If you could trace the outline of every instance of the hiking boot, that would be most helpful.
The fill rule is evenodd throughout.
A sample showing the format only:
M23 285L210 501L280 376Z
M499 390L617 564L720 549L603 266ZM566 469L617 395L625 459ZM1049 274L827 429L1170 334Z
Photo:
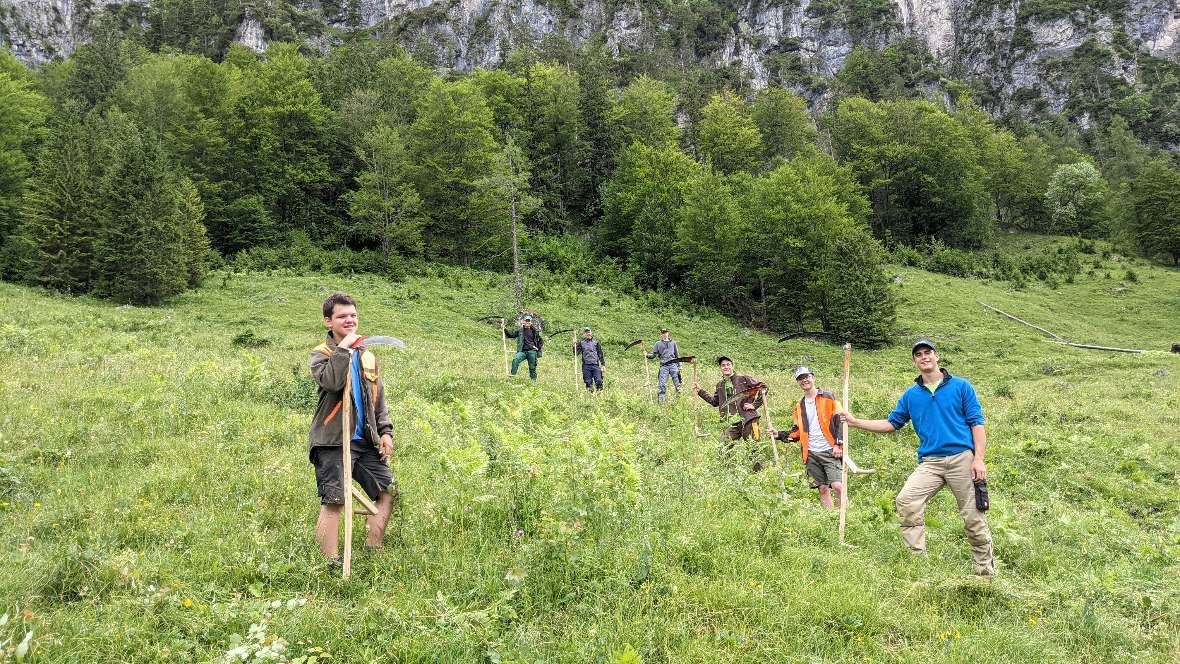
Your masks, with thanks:
M330 574L338 574L343 568L343 562L341 557L339 555L332 557L322 557L320 564L323 565L325 571Z

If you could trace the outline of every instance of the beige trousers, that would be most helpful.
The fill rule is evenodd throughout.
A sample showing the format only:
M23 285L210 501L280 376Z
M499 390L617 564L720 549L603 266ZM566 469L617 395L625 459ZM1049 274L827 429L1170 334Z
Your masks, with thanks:
M957 502L964 524L967 538L972 545L974 574L990 576L994 573L994 563L991 534L983 513L977 510L971 468L974 458L974 451L965 451L949 457L925 457L908 479L896 499L896 507L901 523L901 537L914 553L926 551L924 515L927 503L945 485L949 487Z

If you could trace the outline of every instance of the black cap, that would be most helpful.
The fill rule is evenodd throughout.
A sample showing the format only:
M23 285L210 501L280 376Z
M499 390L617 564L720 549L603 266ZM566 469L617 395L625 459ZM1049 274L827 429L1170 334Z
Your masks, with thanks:
M933 343L927 338L923 337L916 340L912 346L911 354L915 353L921 347L926 347L933 351L937 352L936 348Z
M669 332L668 328L664 327L663 326L660 330L660 333L665 333Z
M717 358L717 364L720 365L723 361L728 361L732 363L732 359L726 356L722 355Z

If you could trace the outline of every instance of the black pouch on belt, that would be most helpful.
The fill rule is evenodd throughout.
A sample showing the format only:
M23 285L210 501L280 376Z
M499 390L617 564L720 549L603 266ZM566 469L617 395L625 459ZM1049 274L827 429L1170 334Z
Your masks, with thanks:
M973 483L974 485L977 511L985 512L989 510L989 499L987 485L986 481L982 480L978 480Z

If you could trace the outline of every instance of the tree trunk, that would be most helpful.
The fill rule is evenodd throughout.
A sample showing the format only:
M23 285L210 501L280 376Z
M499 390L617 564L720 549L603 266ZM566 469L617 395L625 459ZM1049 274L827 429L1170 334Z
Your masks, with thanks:
M522 306L522 297L523 291L519 250L517 226L517 203L515 194L511 197L510 205L514 279L514 291L516 308L519 312Z

